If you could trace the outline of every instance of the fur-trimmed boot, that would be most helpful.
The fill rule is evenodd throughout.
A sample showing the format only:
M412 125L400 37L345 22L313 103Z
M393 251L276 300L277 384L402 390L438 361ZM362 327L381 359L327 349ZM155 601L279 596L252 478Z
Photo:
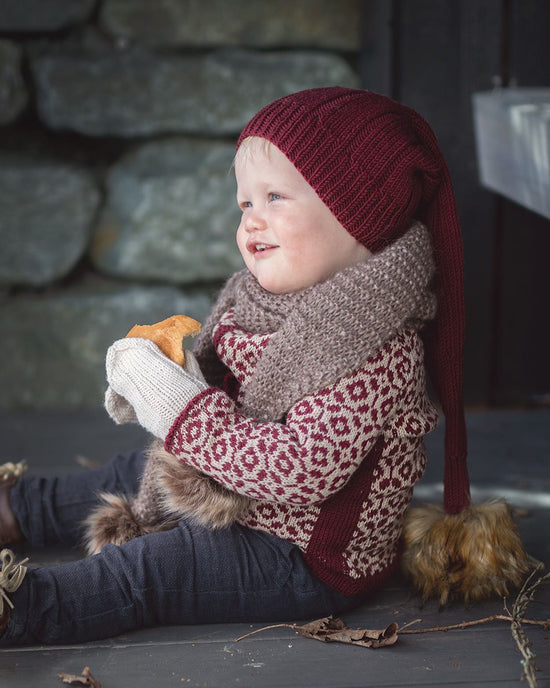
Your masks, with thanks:
M18 463L6 463L0 466L0 547L16 544L23 541L24 537L17 520L12 509L10 496L11 490L26 470L28 465L23 461Z
M481 505L470 505L457 514L446 513L441 505L428 505L409 509L406 515L404 527L404 550L402 562L404 572L424 598L438 597L441 605L445 605L448 601L460 599L466 602L497 596L506 596L512 588L519 587L535 561L525 553L517 528L512 519L509 508L503 500L494 500Z
M158 486L158 461L153 457L149 456L146 462L137 495L130 497L120 494L113 494L105 492L100 495L100 503L90 514L83 524L85 529L84 546L88 555L96 554L107 544L121 545L139 536L172 528L178 521L173 518L163 518L163 513L161 505L161 497Z
M249 498L231 492L207 476L168 453L160 440L155 440L148 449L147 460L137 495L131 498L125 496L105 493L101 495L101 503L85 521L85 548L88 554L96 554L108 543L119 545L144 534L172 529L181 518L190 518L204 526L214 528L227 527L238 518L249 503Z

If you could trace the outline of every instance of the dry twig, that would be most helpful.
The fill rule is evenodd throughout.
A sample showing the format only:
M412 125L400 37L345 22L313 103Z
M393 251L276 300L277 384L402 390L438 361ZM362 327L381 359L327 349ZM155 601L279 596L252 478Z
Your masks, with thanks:
M533 578L537 572L543 570L544 564L539 564L532 572L523 585L517 597L512 609L512 614L511 631L522 657L521 663L523 668L522 680L526 681L530 688L536 688L538 685L536 674L535 655L531 648L531 644L527 637L523 628L524 624L531 623L524 618L528 605L533 599L537 588L544 582L550 580L550 573L539 577L536 581L532 582ZM548 629L550 620L547 620L545 627Z
M505 621L511 624L512 634L521 653L523 670L522 680L526 680L530 688L536 688L538 684L536 677L535 655L523 629L524 624L538 626L546 630L550 628L550 618L544 620L524 619L529 602L533 600L535 592L540 585L550 579L550 573L539 577L536 581L532 582L536 573L544 569L544 565L539 563L526 580L517 596L511 613L504 602L505 614L496 614L483 618L445 626L407 630L409 626L422 621L418 619L410 622L400 628L395 623L391 624L384 630L350 629L339 619L329 617L301 626L295 624L281 623L257 629L236 639L236 643L263 631L279 628L287 628L295 631L301 635L326 642L343 642L375 648L393 644L397 641L399 635L443 632L475 626L497 621Z
M445 632L453 630L457 630L501 620L501 621L514 622L514 617L509 614L496 614L483 618L459 623L451 625L436 627L411 630L405 630L405 625L398 630L399 635L410 634L422 634L436 632ZM524 619L522 623L527 624L540 626L545 630L550 629L550 618L545 620ZM410 622L407 626L415 622Z

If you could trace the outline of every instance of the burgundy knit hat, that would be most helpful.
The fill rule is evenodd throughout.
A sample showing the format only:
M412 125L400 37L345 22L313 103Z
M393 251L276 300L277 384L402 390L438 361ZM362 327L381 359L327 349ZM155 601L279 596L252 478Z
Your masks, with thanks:
M445 415L445 479L444 508L450 514L460 513L470 503L463 393L464 305L462 242L458 215L449 171L434 134L425 120L416 112L384 96L367 91L335 87L327 87L302 91L279 99L260 110L244 128L237 143L237 148L245 137L254 136L267 139L285 154L349 233L372 252L377 252L401 236L415 220L422 220L431 232L436 264L437 317L423 332L429 374Z

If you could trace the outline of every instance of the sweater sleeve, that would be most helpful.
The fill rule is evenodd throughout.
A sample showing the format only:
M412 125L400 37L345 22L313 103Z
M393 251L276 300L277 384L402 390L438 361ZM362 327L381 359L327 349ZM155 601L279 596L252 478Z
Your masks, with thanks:
M289 410L285 423L261 422L238 413L233 401L219 389L209 388L194 398L176 420L166 440L166 450L208 475L232 491L257 499L296 505L309 505L323 502L345 485L378 438L402 404L404 388L415 379L416 367L412 351L397 338L387 345L361 369L341 379L334 385L302 399ZM415 433L422 434L419 426Z

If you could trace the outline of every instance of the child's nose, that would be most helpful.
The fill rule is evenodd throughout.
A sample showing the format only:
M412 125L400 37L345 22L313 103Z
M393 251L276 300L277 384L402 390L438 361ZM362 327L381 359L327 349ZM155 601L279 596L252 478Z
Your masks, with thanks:
M245 228L247 232L260 231L265 229L267 225L266 221L261 212L257 210L253 209L249 209L246 215L245 222Z

